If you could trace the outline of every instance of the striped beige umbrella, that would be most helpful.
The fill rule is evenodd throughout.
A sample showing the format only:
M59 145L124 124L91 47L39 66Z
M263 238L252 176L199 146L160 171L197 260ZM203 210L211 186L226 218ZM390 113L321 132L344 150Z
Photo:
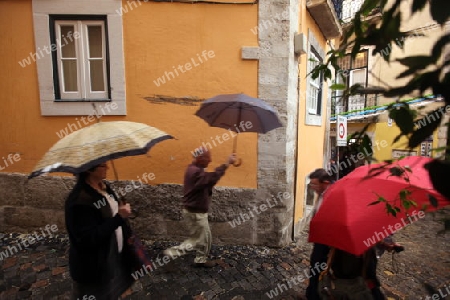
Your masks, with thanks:
M29 176L29 179L42 174L52 172L65 172L76 174L87 170L97 165L113 159L128 156L140 155L148 152L151 147L160 142L174 137L158 129L142 123L123 121L115 121L113 122L100 122L76 131L66 136L57 142L44 156L39 162Z

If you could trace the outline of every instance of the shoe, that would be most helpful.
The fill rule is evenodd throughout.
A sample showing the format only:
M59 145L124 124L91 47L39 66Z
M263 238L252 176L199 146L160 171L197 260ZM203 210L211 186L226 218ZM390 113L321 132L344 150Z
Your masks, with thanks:
M405 249L404 247L398 244L394 244L393 249L396 253L398 253L404 251Z
M212 261L208 261L204 263L194 263L194 267L203 268L211 268L215 266L216 266L216 262Z
M171 251L169 247L167 250L166 248L163 252L163 255L168 256L172 255L171 254Z

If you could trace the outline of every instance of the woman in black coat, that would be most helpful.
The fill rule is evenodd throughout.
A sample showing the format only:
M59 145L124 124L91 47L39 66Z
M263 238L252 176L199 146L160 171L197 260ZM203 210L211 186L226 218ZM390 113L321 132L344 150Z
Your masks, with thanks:
M70 274L73 280L73 295L74 299L93 296L97 299L107 300L112 299L117 300L122 294L128 290L133 282L131 264L127 259L129 257L124 248L125 239L122 228L126 225L125 219L131 214L130 204L120 205L117 197L111 189L104 181L108 169L106 164L101 164L83 173L79 174L77 183L66 200L65 207L65 214L66 226L70 242L69 262Z

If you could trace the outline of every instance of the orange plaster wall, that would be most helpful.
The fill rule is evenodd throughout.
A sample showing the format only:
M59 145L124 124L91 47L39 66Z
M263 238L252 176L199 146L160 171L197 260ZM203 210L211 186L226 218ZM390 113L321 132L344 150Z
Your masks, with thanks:
M304 54L299 57L300 97L298 128L298 144L297 155L298 159L297 166L296 198L295 209L294 222L298 222L303 216L305 193L305 179L312 170L323 166L323 158L326 118L325 120L327 101L328 98L326 82L324 81L322 99L322 126L313 126L305 124L306 103L307 71L308 55ZM308 28L312 31L322 47L326 48L326 41L309 12L305 8L300 10L300 27L299 32L303 32L303 34L308 35Z
M198 107L198 103L193 106L169 103L155 104L145 99L159 95L174 97L191 97L201 100L223 93L245 93L251 96L257 96L257 61L243 61L240 57L242 46L257 46L257 36L250 31L257 25L257 5L224 5L161 3L140 2L143 3L123 15L125 69L127 104L127 116L103 117L102 121L125 120L145 123L163 130L177 138L160 143L150 150L149 155L124 158L115 161L121 179L138 179L144 172L156 174L153 184L166 183L182 183L184 170L191 159L191 151L203 142L210 142L215 138L216 146L212 142L213 168L225 161L232 148L232 139L219 143L216 136L229 135L225 129L211 128L194 114ZM20 160L0 172L29 173L45 152L59 139L56 133L71 123L75 123L78 116L42 117L40 113L36 63L23 68L17 63L35 51L31 1L0 1L0 38L3 44L0 50L0 59L3 70L0 74L1 101L3 105L0 135L0 167L4 165L1 158L11 154L20 153ZM257 135L253 133L244 133L239 136L237 152L244 162L240 168L230 168L218 185L255 188L257 175ZM185 65L193 60L198 65L159 86L152 82L180 64ZM210 53L208 60L199 58L204 50Z

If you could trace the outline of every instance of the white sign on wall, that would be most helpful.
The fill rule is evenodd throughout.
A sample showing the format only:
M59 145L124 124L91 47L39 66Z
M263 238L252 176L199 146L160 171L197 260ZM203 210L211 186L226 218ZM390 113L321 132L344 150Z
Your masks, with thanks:
M337 146L347 146L347 118L344 116L337 116L337 125L336 123L337 129L337 134L336 136Z

